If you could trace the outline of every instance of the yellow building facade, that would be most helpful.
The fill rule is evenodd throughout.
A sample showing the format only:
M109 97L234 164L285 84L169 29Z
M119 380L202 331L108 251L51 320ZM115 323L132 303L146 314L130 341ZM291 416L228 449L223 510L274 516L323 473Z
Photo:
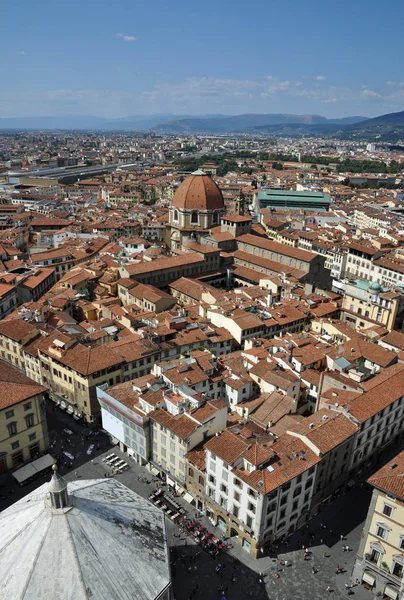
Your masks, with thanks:
M404 487L402 482L404 474L404 452L402 452L373 475L368 481L374 488L371 500L359 550L353 572L353 578L358 580L364 586L383 598L390 598L394 600L403 598L404 584Z
M33 381L4 361L0 361L0 474L12 469L17 468L27 462L36 458L46 450L49 444L46 417L45 396L46 388Z

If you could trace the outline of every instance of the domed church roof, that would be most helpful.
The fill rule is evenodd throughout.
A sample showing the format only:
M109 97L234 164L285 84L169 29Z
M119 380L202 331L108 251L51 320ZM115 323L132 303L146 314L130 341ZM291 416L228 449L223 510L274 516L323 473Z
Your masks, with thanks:
M55 472L50 486L46 483L0 513L0 564L1 598L9 600L95 600L107 598L111 600L156 600L171 585L165 534L164 514L156 507L114 479L79 480L67 483ZM49 496L68 490L68 502L57 508Z
M179 209L190 210L219 210L224 208L224 202L222 194L219 188L212 178L207 175L202 171L198 170L185 179L178 188L175 193L172 206Z
M382 291L383 288L382 287L377 281L375 281L370 284L368 289L374 291L378 291L378 292Z

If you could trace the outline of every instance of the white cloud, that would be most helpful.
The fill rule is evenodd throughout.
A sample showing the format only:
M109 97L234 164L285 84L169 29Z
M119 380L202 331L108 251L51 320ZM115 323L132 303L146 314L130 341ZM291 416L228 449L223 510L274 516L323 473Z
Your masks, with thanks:
M361 95L362 95L366 98L382 98L383 96L373 90L366 88L361 91Z
M326 77L322 75L317 75L315 78L316 81L325 81L326 79Z
M0 90L0 112L3 116L89 114L109 117L164 112L195 114L218 112L228 114L286 112L297 114L317 113L332 116L355 114L381 114L401 110L404 97L404 86L372 88L359 83L354 87L333 86L328 83L318 85L313 79L301 77L298 81L268 76L258 80L206 77L192 77L175 82L166 80L168 75L161 75L161 81L157 77L152 87L135 90L109 89L60 89L20 92L4 89ZM137 80L136 87L141 84Z
M196 102L208 102L215 104L223 102L231 102L232 98L239 97L252 98L255 91L260 88L261 83L251 80L242 80L205 77L198 78L192 77L176 84L157 81L154 85L152 90L143 92L140 99L149 102L154 102L161 101L169 103L173 102L182 104Z
M135 36L127 35L122 34L124 33L119 33L118 32L117 37L120 38L125 41L130 42L136 41L137 38Z

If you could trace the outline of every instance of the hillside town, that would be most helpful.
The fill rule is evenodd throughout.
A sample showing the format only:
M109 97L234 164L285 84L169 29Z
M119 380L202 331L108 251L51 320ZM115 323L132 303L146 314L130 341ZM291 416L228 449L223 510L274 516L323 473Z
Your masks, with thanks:
M350 562L328 585L336 596L404 598L404 227L404 148L387 144L311 138L273 138L263 135L205 135L49 132L33 133L0 134L0 430L0 474L5 478L55 450L56 439L50 435L49 416L62 415L68 432L80 427L93 436L104 435L115 454L141 477L152 477L171 492L172 503L158 504L152 515L162 537L161 508L178 528L183 507L197 519L204 518L225 540L240 561L246 560L270 594L290 575L278 548L293 548L314 576L320 565L310 562L313 530L322 558L327 556L322 530L335 503L367 491L362 537L352 542L341 525L336 535ZM168 567L159 556L164 575L149 595L139 587L138 598L200 598L197 579L185 593L168 588ZM52 496L53 508L67 507L62 479L55 470L52 481L59 496ZM78 466L74 458L60 461L59 470L76 480ZM112 494L123 495L110 480L98 494L101 504ZM95 440L86 462L93 462L98 445Z

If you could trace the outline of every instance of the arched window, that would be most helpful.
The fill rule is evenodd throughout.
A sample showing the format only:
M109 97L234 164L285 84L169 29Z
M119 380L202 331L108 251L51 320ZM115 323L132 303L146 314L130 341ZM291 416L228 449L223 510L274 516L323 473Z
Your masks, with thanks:
M213 224L217 224L218 222L218 213L216 212L214 212L212 216L212 222Z
M191 223L198 223L199 221L198 213L196 212L192 212L191 215Z
M178 221L178 212L175 208L173 215L173 217L174 221Z

